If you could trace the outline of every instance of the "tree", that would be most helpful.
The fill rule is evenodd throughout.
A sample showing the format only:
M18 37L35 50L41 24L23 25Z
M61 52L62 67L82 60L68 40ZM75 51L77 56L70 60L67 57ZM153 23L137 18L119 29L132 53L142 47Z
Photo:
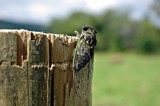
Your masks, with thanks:
M136 47L136 51L144 53L156 53L160 51L160 38L159 33L157 29L157 28L154 27L151 22L147 19L144 20L140 23L139 24L137 33L136 38L136 43L135 41Z
M74 13L70 16L66 18L61 19L57 19L53 20L49 26L48 27L51 32L56 33L54 32L58 33L62 33L72 35L75 30L80 29L79 31L81 31L82 26L87 25L93 26L93 28L96 23L96 18L93 16L86 13L80 12L76 12Z

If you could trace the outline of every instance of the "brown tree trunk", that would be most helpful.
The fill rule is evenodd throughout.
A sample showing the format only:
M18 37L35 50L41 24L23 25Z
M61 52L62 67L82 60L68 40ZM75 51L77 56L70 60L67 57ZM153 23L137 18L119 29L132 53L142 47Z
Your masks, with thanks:
M24 30L0 30L0 106L91 106L91 89L89 89L86 98L81 98L76 95L74 88L72 67L73 51L76 45L77 39L74 37L67 36L55 34L49 34L37 32L33 32ZM91 68L87 70L92 70Z

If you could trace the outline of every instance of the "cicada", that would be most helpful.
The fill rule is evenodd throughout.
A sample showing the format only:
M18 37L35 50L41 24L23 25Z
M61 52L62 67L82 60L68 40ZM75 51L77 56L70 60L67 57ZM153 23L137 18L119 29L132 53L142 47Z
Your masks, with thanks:
M76 94L80 97L84 97L87 93L87 92L90 87L92 76L92 72L90 72L94 69L92 69L93 63L92 59L94 58L94 47L95 47L97 42L96 37L96 33L97 33L95 29L89 26L84 26L82 29L82 33L80 34L76 31L75 33L78 38L79 36L79 39L77 43L76 47L74 51L73 64L73 73L74 87Z

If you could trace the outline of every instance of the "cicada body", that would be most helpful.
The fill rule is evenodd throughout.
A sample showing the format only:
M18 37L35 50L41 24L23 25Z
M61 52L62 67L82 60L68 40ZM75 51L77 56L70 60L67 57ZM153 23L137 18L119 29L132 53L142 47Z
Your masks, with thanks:
M84 97L85 96L87 92L90 87L92 76L92 66L93 62L92 60L94 57L94 48L96 45L96 32L93 28L86 26L88 27L83 27L81 35L77 35L80 37L78 41L77 45L74 52L73 67L74 88L76 92L77 96L82 97ZM88 32L91 31L90 33Z

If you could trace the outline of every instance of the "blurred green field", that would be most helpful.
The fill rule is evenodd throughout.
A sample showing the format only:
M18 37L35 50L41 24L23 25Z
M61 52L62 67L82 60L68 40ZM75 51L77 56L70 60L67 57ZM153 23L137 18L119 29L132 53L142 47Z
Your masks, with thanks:
M160 56L156 55L152 55L152 56L148 55L128 54L120 54L96 53L95 56L94 67L94 71L92 87L92 100L93 106L160 106Z

